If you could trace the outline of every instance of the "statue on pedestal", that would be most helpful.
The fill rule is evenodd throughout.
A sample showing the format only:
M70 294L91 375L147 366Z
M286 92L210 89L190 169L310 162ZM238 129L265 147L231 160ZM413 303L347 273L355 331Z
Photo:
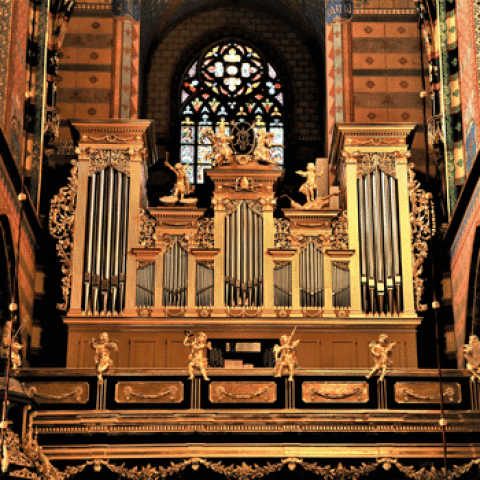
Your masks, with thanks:
M381 375L378 381L383 381L388 367L392 366L393 364L389 358L396 343L397 342L392 343L388 341L388 335L384 334L381 334L378 341L370 342L369 346L374 357L375 361L375 365L366 378L370 379L375 372L380 371Z
M464 354L464 357L467 361L466 365L466 369L472 374L471 378L473 381L476 379L480 381L480 343L478 337L475 335L471 335L469 338L469 344L465 345L463 350Z
M168 152L167 157L164 163L170 170L174 172L176 176L176 180L172 197L174 197L176 201L180 200L181 202L184 200L184 196L189 194L193 192L193 188L189 181L184 165L179 162L172 167L168 160ZM162 199L169 198L167 197L162 197Z
M91 339L91 345L95 352L95 361L97 374L100 384L103 383L103 374L107 372L114 363L111 357L111 351L118 351L118 341L110 341L108 333L104 332L100 336L98 340L96 339Z
M215 166L220 166L225 163L227 164L230 163L231 158L234 154L233 150L229 144L235 138L232 136L227 136L225 133L225 127L220 125L219 129L219 133L216 135L211 127L207 127L203 132L204 136L209 139L213 146L212 153L212 157Z
M207 342L207 335L201 331L196 339L191 332L185 331L184 345L190 348L188 359L188 365L189 379L194 380L196 368L198 369L202 375L205 381L209 381L206 371L208 364L207 351L212 349L210 342Z
M301 340L292 341L293 336L297 327L295 327L290 336L284 335L280 338L280 345L274 345L275 364L274 373L276 377L280 377L284 369L286 369L289 376L288 380L293 381L294 370L297 364L296 350Z

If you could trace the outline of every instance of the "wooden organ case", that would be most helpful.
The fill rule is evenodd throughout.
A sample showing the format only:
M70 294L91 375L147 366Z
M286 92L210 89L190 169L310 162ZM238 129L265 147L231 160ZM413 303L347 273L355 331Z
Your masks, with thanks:
M420 321L416 313L409 196L408 147L414 124L337 125L329 159L330 169L336 173L336 195L320 209L295 207L276 212L275 184L283 171L257 161L254 153L206 171L214 185L212 214L191 204L148 208L145 195L147 167L155 160L152 129L149 121L72 122L78 139L78 174L69 307L65 320L69 330L67 367L93 367L90 341L104 331L118 341L117 367L185 367L188 353L183 344L184 330L204 331L225 357L227 343L261 342L267 346L297 325L299 368L367 368L370 364L369 342L383 332L398 344L393 356L396 367L416 367L416 328Z

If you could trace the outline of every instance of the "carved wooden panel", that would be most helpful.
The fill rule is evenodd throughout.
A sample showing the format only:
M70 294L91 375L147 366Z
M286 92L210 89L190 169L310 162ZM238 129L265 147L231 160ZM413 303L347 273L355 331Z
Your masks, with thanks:
M306 403L364 403L368 402L369 398L368 384L365 382L304 382L302 385L302 400Z
M86 382L78 382L49 381L45 382L25 382L25 389L32 398L40 404L86 404L89 399L89 384Z
M398 403L418 403L431 404L440 403L439 386L439 382L398 382L394 384L395 400ZM443 383L443 403L461 403L462 399L461 392L461 386L457 383Z
M182 382L167 382L163 381L155 382L134 382L120 381L115 386L115 401L118 403L145 404L166 403L181 403L184 398L184 388Z
M212 382L209 386L209 398L211 403L273 403L277 400L276 384L273 382Z

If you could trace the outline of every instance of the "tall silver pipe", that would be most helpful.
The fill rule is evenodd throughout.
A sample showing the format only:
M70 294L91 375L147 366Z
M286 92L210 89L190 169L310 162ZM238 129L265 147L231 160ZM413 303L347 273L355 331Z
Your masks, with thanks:
M367 266L366 236L367 235L366 216L365 208L366 210L365 195L365 184L362 178L357 180L357 184L359 200L360 240L360 254L361 276L362 307L364 311L368 311L368 303Z
M381 172L382 188L382 211L385 224L384 227L385 262L386 282L388 305L388 310L390 313L394 313L394 277L393 272L392 237L392 227L391 204L390 194L388 184L388 176L383 172Z
M364 176L365 186L365 212L367 231L366 239L367 247L367 267L369 293L370 307L371 312L375 313L376 309L375 281L374 248L374 232L373 215L372 194L371 173Z
M96 219L97 225L96 230L95 253L95 259L94 292L94 300L93 313L95 314L100 312L100 300L99 296L100 292L101 272L102 262L102 252L104 229L103 221L104 217L105 184L105 169L100 171L98 197L98 215Z
M382 233L385 228L385 224L382 218L382 210L381 206L383 199L381 193L380 171L377 169L372 172L373 186L374 218L375 228L374 227L375 239L375 249L376 279L376 291L379 310L382 314L384 311L385 285L384 264L384 254L383 235Z
M120 251L121 253L120 262L121 260L119 278L119 311L123 311L125 302L125 293L126 271L127 248L128 228L129 197L129 191L130 179L126 176L123 173L124 177L123 199L124 203L122 211L122 225L121 246Z
M88 313L90 310L90 299L92 276L93 246L93 242L95 234L94 229L94 222L96 207L96 186L97 174L93 174L90 180L89 211L87 233L88 231L86 268L84 280L85 287L84 300L84 311Z
M397 205L397 193L395 178L389 177L390 195L392 226L393 261L394 261L395 291L396 310L398 313L401 309L402 281L400 263L400 253L399 234L398 221L399 221Z

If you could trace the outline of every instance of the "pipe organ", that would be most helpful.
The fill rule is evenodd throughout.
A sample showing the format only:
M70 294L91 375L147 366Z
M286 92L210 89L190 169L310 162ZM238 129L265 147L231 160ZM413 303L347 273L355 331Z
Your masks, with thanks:
M357 185L358 183L360 244L360 256L362 291L362 305L363 311L371 313L394 313L402 310L402 287L398 206L397 183L395 176L395 156L375 153L366 155L359 163Z
M128 224L129 200L128 153L113 151L95 151L90 152L90 167L88 183L88 191L87 222L85 231L85 241L87 245L85 253L83 305L83 311L89 314L111 314L116 315L124 310L125 301L126 259L127 252L126 247Z
M323 307L324 283L323 253L317 247L311 238L307 245L299 254L300 268L300 294L302 307L312 307L319 308Z
M248 307L252 306L259 307L263 305L263 221L261 205L256 202L248 201L241 201L229 205L231 211L227 212L225 223L226 240L225 245L225 304L231 307Z
M187 299L188 267L188 255L182 241L182 237L176 236L172 238L172 243L165 253L164 258L163 305L166 306L185 307Z
M146 169L156 157L150 122L112 121L107 124L72 122L78 138L78 184L71 277L70 308L66 315L72 352L100 331L116 332L120 342L128 342L125 366L140 356L130 351L137 337L156 344L154 351L168 350L151 361L161 367L183 365L186 353L183 346L183 329L206 331L210 339L274 339L296 327L303 344L315 344L323 353L316 356L300 344L299 361L318 368L329 362L328 349L340 337L352 342L352 348L366 348L350 356L368 364L368 339L383 331L404 344L403 364L416 366L415 331L420 321L415 310L407 157L414 124L356 125L339 124L336 128L328 162L336 176L331 193L340 190L339 196L304 207L296 203L279 213L276 207L275 185L282 171L256 158L254 154L233 156L230 161L205 172L214 184L211 211L198 208L192 202L170 206L149 207L145 201ZM82 366L79 353L69 356L70 366Z

